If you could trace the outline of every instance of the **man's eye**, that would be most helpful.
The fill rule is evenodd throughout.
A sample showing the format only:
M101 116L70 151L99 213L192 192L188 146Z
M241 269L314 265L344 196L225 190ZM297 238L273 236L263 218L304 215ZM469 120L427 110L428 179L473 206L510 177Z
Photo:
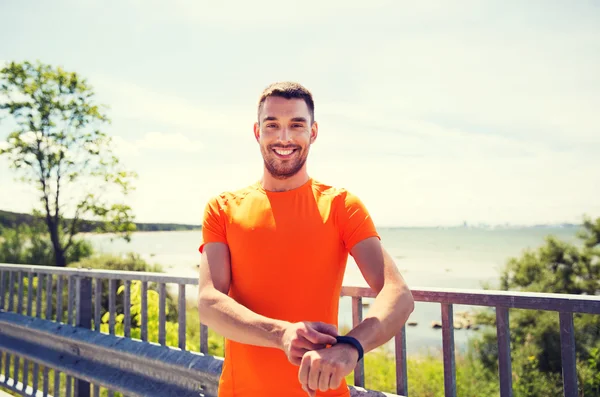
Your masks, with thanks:
M292 128L301 128L304 126L301 124L294 124L293 123Z
M266 127L269 128L275 128L278 126L275 124L267 124Z

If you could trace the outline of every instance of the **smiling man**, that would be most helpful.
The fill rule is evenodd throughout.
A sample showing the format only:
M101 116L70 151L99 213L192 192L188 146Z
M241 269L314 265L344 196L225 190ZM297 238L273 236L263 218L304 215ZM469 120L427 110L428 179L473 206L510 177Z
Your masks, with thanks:
M414 307L412 295L391 257L384 249L369 213L359 198L346 190L321 183L309 176L306 164L310 148L318 137L318 126L314 116L314 103L311 93L298 83L274 83L263 91L258 104L258 120L254 126L254 134L264 160L263 176L259 181L245 188L215 196L206 205L203 219L199 289L199 309L202 322L226 338L225 357L219 388L219 397L274 396L350 396L344 377L352 372L362 355L387 342L402 328ZM348 254L353 256L365 279L377 296L365 320L343 337L337 333L338 305Z

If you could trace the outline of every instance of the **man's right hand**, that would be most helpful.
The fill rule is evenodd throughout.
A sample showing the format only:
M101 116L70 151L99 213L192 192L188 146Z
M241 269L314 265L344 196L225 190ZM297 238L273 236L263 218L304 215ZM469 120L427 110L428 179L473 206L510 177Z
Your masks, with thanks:
M338 336L337 328L333 325L321 322L300 322L298 323L290 323L285 329L281 341L281 348L287 356L289 361L296 366L300 366L303 357L306 352L310 351L323 349L328 345L334 345L336 341L335 337Z

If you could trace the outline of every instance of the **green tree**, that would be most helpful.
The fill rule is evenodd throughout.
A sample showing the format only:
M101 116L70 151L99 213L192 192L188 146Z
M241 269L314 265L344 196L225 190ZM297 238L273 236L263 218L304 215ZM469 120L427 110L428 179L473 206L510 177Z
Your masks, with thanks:
M502 273L500 280L500 288L504 290L550 293L600 295L600 218L593 220L585 216L581 229L576 233L580 241L576 244L565 243L552 236L547 237L544 245L535 250L526 250L520 258L511 258ZM561 354L560 331L558 314L554 312L527 310L510 310L511 341L513 348L513 373L518 375L515 381L515 396L539 395L533 391L545 386L546 395L561 395ZM588 374L595 372L584 369L596 365L597 352L600 347L600 316L587 314L574 314L575 336L579 366L579 383L582 390L589 390L597 387L597 379ZM497 370L497 348L495 331L485 335L479 349L482 361L489 369ZM495 325L493 313L486 312L480 316L480 320ZM550 384L558 387L552 388Z
M0 70L0 121L14 128L5 142L0 142L0 154L8 157L12 168L17 172L22 182L35 186L39 192L41 211L51 243L56 265L63 267L67 265L68 252L77 244L73 237L79 232L84 217L99 221L101 231L118 233L127 240L135 228L131 208L116 199L130 192L135 174L124 169L112 150L111 139L98 128L109 122L102 106L95 103L93 90L86 80L76 73L46 64L25 62L19 63L12 62ZM70 219L64 216L66 212L71 214Z

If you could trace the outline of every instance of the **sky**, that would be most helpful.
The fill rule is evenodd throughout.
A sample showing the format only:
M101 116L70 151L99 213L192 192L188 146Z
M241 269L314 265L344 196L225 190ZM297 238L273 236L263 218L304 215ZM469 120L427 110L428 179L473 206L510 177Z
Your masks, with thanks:
M80 73L94 88L99 101L109 106L110 125L103 130L114 138L116 151L125 165L140 175L128 200L139 222L200 223L205 203L211 196L256 182L262 175L262 158L252 132L260 92L273 81L292 80L305 85L314 95L319 135L309 154L308 169L311 176L321 182L348 189L360 197L379 226L428 226L488 223L525 225L581 221L583 215L600 216L600 5L597 1L401 1L397 0L284 2L273 0L215 2L185 0L55 1L34 3L0 0L0 61L37 60ZM0 209L28 212L38 203L35 189L18 182L4 157L0 159ZM0 140L5 140L10 128L0 124Z

